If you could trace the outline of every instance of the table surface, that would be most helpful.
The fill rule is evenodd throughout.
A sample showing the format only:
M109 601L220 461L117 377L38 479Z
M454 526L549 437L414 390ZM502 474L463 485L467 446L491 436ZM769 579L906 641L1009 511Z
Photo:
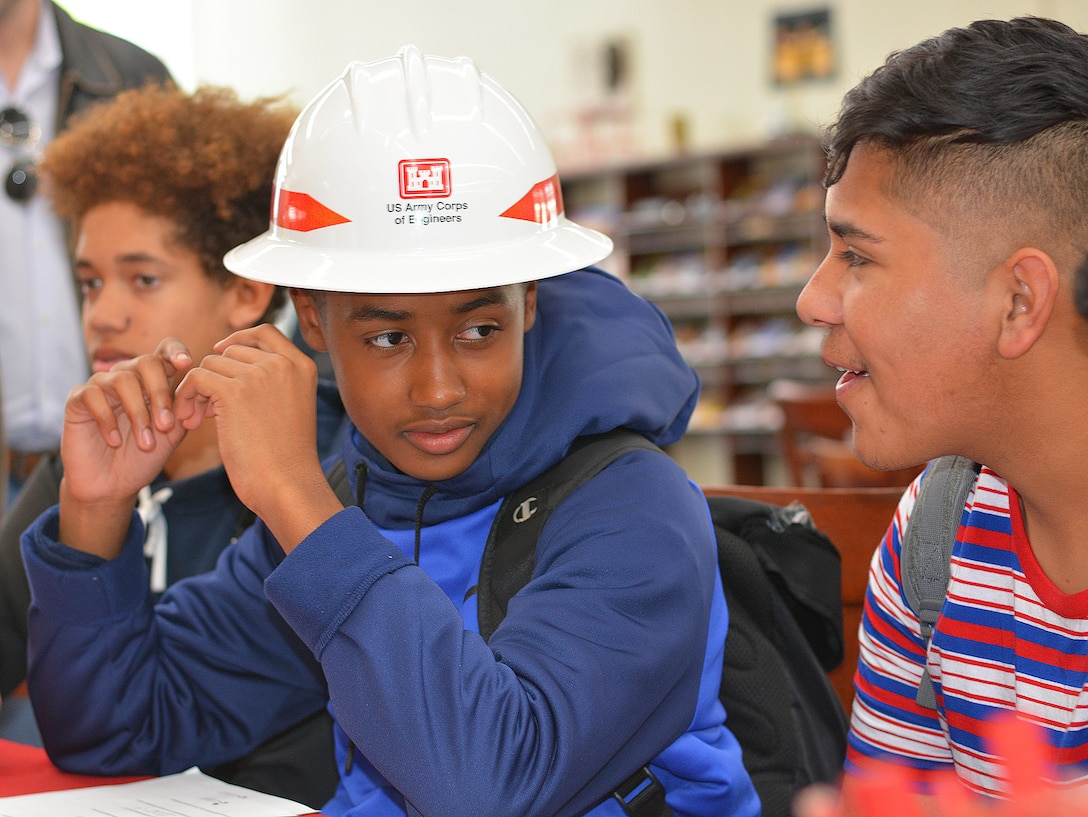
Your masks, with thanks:
M61 771L51 762L43 749L0 738L0 797L46 792L132 782L148 779L148 776L100 776L73 774ZM314 811L310 817L325 817Z
M108 777L72 774L64 772L53 765L43 749L0 739L0 796L8 796L136 781L147 776Z

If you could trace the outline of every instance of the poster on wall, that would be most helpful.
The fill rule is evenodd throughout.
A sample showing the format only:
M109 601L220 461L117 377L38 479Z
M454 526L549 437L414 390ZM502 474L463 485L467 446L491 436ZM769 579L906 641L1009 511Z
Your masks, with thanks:
M804 12L775 15L773 23L772 77L775 85L784 86L810 81L831 79L836 71L836 60L832 36L831 12L828 7Z

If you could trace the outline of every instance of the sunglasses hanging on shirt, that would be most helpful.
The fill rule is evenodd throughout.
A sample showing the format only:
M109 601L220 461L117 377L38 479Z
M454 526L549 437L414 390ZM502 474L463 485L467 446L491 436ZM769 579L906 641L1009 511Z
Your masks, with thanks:
M6 176L4 186L6 194L14 201L22 203L28 202L34 195L37 189L38 180L36 148L41 136L40 127L32 123L26 113L17 108L9 106L0 110L0 146L23 153L12 164Z

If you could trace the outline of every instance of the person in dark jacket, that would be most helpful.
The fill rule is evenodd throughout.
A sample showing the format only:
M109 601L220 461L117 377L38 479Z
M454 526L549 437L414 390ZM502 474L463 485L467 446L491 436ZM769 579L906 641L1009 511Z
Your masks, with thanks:
M593 265L609 253L611 241L566 219L554 161L532 119L510 94L469 60L425 56L410 45L388 59L352 64L302 111L281 154L269 230L228 253L224 263L239 276L289 286L304 339L314 349L328 352L352 426L338 454L320 463L313 438L316 367L308 356L272 325L237 331L202 360L177 339L89 379L67 402L60 501L25 533L23 549L32 588L29 685L50 757L70 771L168 773L235 755L326 703L335 718L340 786L321 812L330 815L620 815L627 810L616 790L627 780L645 784L655 814L757 816L760 806L718 697L727 615L708 510L702 492L668 455L647 448L624 454L564 499L541 530L532 579L510 600L506 616L486 642L479 633L476 596L484 544L503 498L561 460L579 438L626 427L663 446L683 435L699 392L698 378L680 356L665 315ZM157 607L150 606L136 495L179 443L214 422L230 482L259 519L221 558L215 570L169 586ZM325 475L343 461L354 503L345 508Z
M0 471L9 472L0 493L10 490L11 497L0 505L1 514L45 453L58 449L67 391L87 377L87 361L78 327L78 293L74 284L63 224L52 213L37 184L37 162L52 139L64 131L75 115L129 88L170 81L170 73L157 57L121 38L76 22L56 4L44 0L0 0L0 171L4 176L4 190L0 197L0 286L5 294L0 332L0 369L2 373L2 437L0 441Z

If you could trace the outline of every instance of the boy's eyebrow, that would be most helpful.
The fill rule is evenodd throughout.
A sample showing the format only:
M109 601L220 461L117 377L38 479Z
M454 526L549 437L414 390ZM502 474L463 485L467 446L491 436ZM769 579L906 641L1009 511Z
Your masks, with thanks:
M116 263L125 264L159 263L160 259L150 254L141 252L124 254L115 259ZM92 262L84 258L76 258L74 264L75 268L86 268L94 266Z
M845 240L850 239L858 239L874 243L881 243L884 239L857 226L848 222L836 222L828 221L828 227L834 234Z
M353 311L349 317L350 321L403 321L411 318L412 313L405 310L397 310L375 305L367 305ZM505 304L509 302L504 290L495 290L483 294L478 297L464 303L456 305L450 310L455 314L467 314L483 307L499 304Z
M509 302L506 296L506 291L501 288L485 293L479 297L460 305L456 306L452 311L456 314L466 314L483 307L494 305L504 305Z
M400 311L382 308L377 306L365 306L352 311L348 319L352 321L360 322L365 321L399 321L408 319L411 313L404 311Z

